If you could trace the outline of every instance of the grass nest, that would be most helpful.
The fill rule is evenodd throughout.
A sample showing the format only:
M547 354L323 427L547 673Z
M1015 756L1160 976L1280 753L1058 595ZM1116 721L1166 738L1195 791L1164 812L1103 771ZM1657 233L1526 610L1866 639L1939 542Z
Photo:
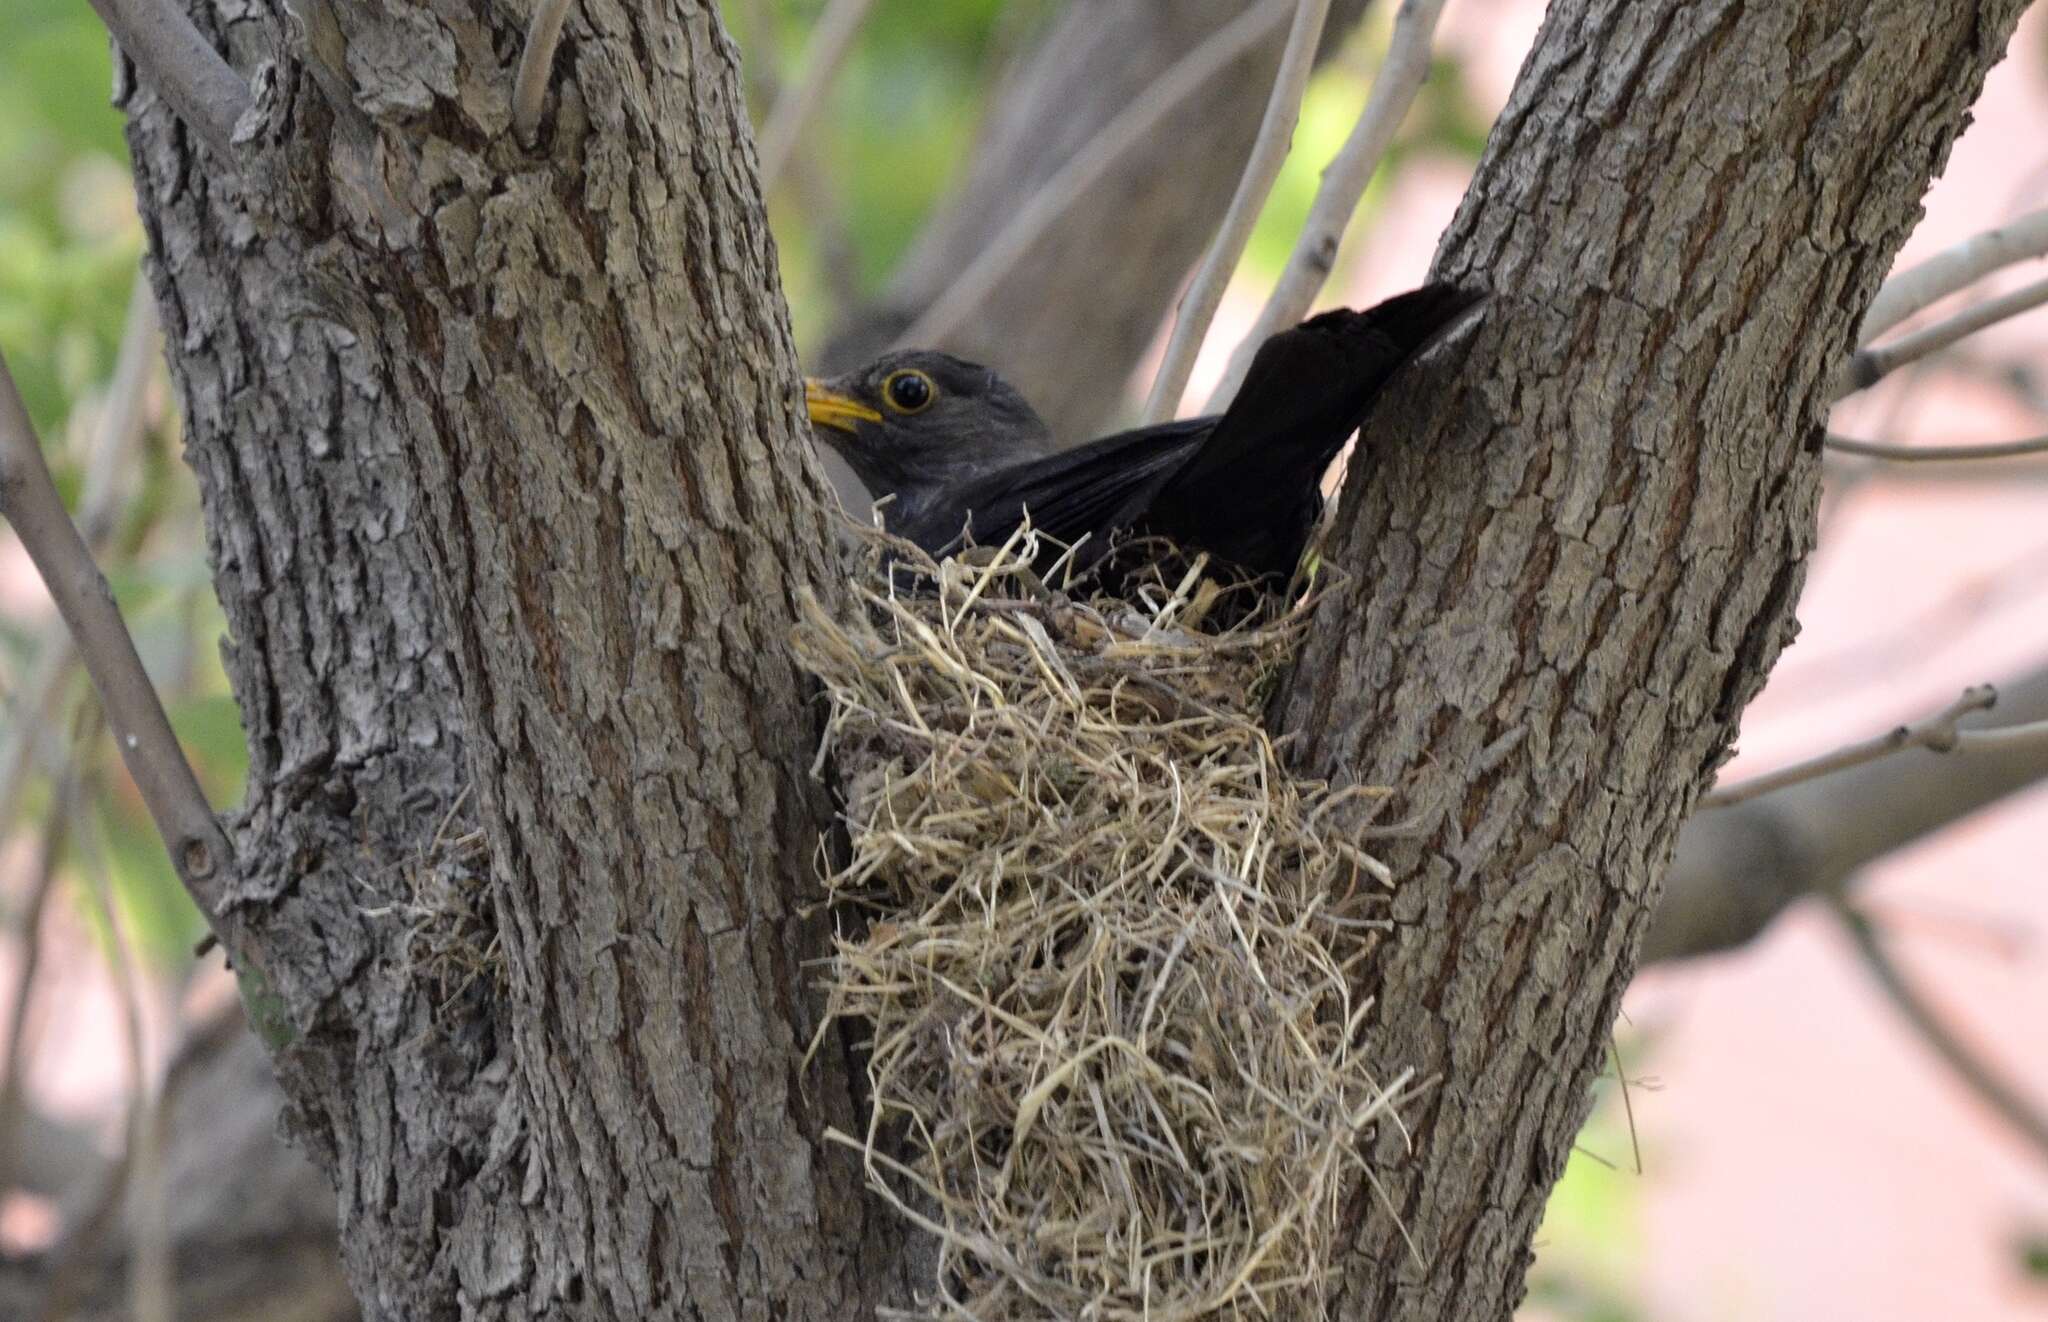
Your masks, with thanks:
M471 791L465 788L446 811L430 839L402 869L406 894L385 906L366 911L373 916L396 914L405 925L399 953L441 1012L480 985L494 991L505 982L504 955L488 893L489 851L483 831L462 819Z
M1027 529L1002 548L939 563L866 529L847 611L807 603L794 646L830 702L819 768L837 768L849 851L825 881L839 929L826 978L825 1032L854 1020L864 1045L871 1104L864 1134L833 1136L860 1151L871 1187L939 1242L936 1281L914 1317L982 1319L1176 1319L1320 1316L1339 1204L1362 1174L1363 1132L1393 1117L1409 1076L1390 1077L1362 1052L1355 966L1373 955L1390 876L1359 844L1377 795L1292 779L1259 719L1263 700L1304 633L1310 602L1250 599L1168 554L1122 553L1118 596L1092 595L1086 580L1052 591L1031 568L1039 546Z

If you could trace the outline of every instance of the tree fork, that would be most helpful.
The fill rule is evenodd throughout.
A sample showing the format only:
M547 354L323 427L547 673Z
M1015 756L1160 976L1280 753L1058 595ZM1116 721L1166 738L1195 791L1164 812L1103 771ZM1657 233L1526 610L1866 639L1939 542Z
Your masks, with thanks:
M825 807L801 776L811 729L781 638L796 590L827 578L827 554L731 50L708 6L577 6L557 57L539 155L511 132L511 86L530 5L451 17L311 0L313 53L257 87L271 114L231 176L142 88L127 86L136 172L252 757L231 902L264 948L281 1014L276 1058L302 1134L339 1188L344 1255L369 1317L861 1315L907 1296L902 1234L816 1136L850 1101L843 1071L798 1080L810 935L791 916ZM1552 12L1438 265L1496 289L1486 330L1380 414L1404 440L1357 470L1332 556L1355 585L1327 607L1284 713L1312 767L1401 786L1426 827L1397 900L1404 928L1379 970L1381 1054L1441 1074L1393 1198L1426 1254L1417 1272L1385 1216L1360 1217L1340 1305L1367 1318L1504 1316L1517 1296L1534 1217L1569 1145L1671 836L1781 642L1811 525L1811 462L1825 386L2020 4L1778 7L1561 1ZM494 846L489 896L507 967L450 1002L405 961L407 878L455 812L476 811ZM237 70L275 58L280 34L244 16L225 42Z

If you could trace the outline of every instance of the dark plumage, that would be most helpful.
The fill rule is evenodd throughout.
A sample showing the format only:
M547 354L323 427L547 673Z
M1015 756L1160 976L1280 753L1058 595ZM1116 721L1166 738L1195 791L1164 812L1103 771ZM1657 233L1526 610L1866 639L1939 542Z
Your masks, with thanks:
M1226 413L1126 431L1057 453L1044 425L1019 394L988 369L925 350L900 352L830 382L809 382L808 403L818 436L839 451L875 495L895 494L884 518L890 530L938 556L959 547L965 531L981 545L1002 543L1028 511L1033 527L1066 544L1089 540L1079 563L1098 560L1115 532L1157 535L1259 575L1291 575L1321 512L1321 477L1396 368L1479 301L1480 294L1437 284L1393 298L1366 311L1331 311L1270 337L1260 349Z

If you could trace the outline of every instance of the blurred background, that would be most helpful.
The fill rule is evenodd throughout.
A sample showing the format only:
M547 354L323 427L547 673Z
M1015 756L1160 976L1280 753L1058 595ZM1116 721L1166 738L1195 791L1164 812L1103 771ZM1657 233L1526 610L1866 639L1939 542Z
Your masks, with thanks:
M1646 969L1615 1033L1627 1088L1611 1076L1540 1238L1527 1317L1585 1319L2048 1318L2048 1156L1994 1114L1898 1013L1830 911L1807 901L1735 951ZM80 1260L118 1222L163 1254L177 1227L195 1097L179 1081L235 1034L233 989L166 862L39 582L11 532L0 528L0 1300L8 1262ZM824 0L729 0L725 16L744 52L792 315L807 361L822 369L857 361L920 323L1066 161L1240 1L1116 6L1054 0L875 0L837 43L819 38ZM0 345L213 802L237 803L245 764L239 720L222 673L198 502L147 313L130 305L141 250L105 36L78 0L8 0L0 9ZM1728 783L1934 713L1966 686L2048 668L2048 455L1999 462L1893 465L1832 459L1820 547L1799 612L1804 631L1749 714ZM1073 441L1133 414L1159 355L1161 315L1226 199L1268 83L1251 64L1224 70L1207 96L1247 106L1230 123L1163 131L1197 180L1136 164L1105 197L1075 199L942 343L1002 367ZM1858 872L1855 892L1895 959L1961 1041L2031 1102L2048 1109L2048 794L2020 792ZM1427 81L1366 194L1322 301L1363 305L1419 282L1542 16L1534 0L1450 0ZM2048 432L2048 311L1997 325L1843 403L1834 430L1891 444L1951 445ZM1392 7L1339 3L1287 165L1196 369L1189 406L1205 401L1288 256L1326 162L1348 135L1388 46ZM2036 9L1992 78L1901 265L2048 202L2048 14ZM265 1167L277 1217L318 1256L319 1200L268 1150L269 1111L227 1157ZM1025 326L1004 321L1005 300L1060 303L1059 272L1077 270L1103 307ZM1996 277L1971 298L2040 278L2037 265ZM1102 23L1151 23L1110 38ZM792 89L818 91L803 114Z

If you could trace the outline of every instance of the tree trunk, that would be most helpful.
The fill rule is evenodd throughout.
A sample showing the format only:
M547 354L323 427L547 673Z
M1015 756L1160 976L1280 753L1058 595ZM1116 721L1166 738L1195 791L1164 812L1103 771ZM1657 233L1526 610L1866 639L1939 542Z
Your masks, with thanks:
M1407 1123L1412 1149L1386 1191L1421 1259L1369 1198L1357 1199L1340 1315L1374 1320L1505 1317L1517 1302L1538 1216L1578 1131L1679 825L1733 742L1742 711L1788 639L1814 527L1822 420L1861 313L1919 215L1918 203L2024 6L2017 0L1895 6L1850 0L1762 7L1669 0L1561 0L1553 6L1437 259L1437 275L1494 291L1483 329L1451 362L1409 376L1366 433L1390 437L1353 466L1328 556L1351 584L1324 605L1280 710L1310 773L1395 787L1395 940L1368 972L1376 1059L1438 1080Z
M293 1129L337 1184L344 1261L370 1318L859 1316L906 1299L915 1274L896 1221L860 1195L857 1165L819 1140L857 1114L842 1053L800 1072L818 933L796 919L829 806L803 775L814 731L783 643L798 590L829 585L828 546L730 47L708 5L583 4L571 16L538 149L516 144L507 101L528 7L305 0L293 20L224 4L236 67L256 71L266 120L233 171L204 153L147 91L128 90L136 172L252 757L225 936L293 1107ZM1329 606L1284 709L1310 767L1402 785L1422 834L1401 847L1403 933L1376 974L1382 1056L1441 1075L1394 1196L1426 1259L1404 1266L1390 1222L1360 1205L1344 1306L1355 1317L1502 1316L1515 1299L1535 1215L1567 1149L1670 837L1783 637L1811 524L1812 443L1830 369L2020 6L1818 4L1759 12L1649 0L1557 6L1444 252L1444 269L1498 291L1480 339L1382 412L1383 461L1356 467L1334 560L1356 585Z
M298 1133L337 1183L345 1260L370 1317L741 1315L771 1300L784 1316L836 1316L894 1293L895 1225L866 1208L850 1163L813 1161L826 1122L853 1123L841 1068L799 1076L814 933L793 917L828 807L804 774L814 733L784 640L799 590L826 590L827 530L729 41L707 5L582 7L558 56L543 146L527 153L509 131L508 95L525 9L435 13L340 3L311 6L286 71L270 82L266 131L232 173L200 150L146 91L129 98L142 205L230 632L229 665L254 750L232 911L218 916L279 1062ZM471 895L460 943L438 947L449 915L420 902L429 880ZM489 838L489 877L446 856L472 815ZM239 67L254 67L285 28L245 21L234 29Z

